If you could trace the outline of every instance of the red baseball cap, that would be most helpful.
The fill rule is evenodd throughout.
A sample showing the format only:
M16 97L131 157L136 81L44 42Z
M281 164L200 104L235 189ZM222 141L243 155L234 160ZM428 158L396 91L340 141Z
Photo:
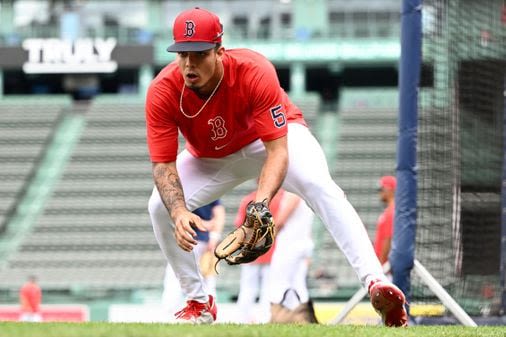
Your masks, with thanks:
M379 185L380 185L379 189L394 190L396 189L396 177L392 176L384 176L380 178Z
M184 11L177 16L174 22L173 29L173 35L174 43L167 48L167 51L172 52L202 51L214 48L217 43L222 43L223 27L218 17L212 12L196 7L193 9Z

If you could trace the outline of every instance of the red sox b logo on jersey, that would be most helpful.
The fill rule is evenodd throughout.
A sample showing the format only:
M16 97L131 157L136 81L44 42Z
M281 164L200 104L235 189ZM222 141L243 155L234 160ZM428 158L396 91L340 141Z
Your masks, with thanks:
M226 137L228 132L225 126L225 120L220 116L218 116L209 120L208 119L208 123L211 127L211 139L214 141L225 138Z
M195 26L196 26L194 22L190 20L186 21L185 22L185 30L184 37L192 37L195 33Z

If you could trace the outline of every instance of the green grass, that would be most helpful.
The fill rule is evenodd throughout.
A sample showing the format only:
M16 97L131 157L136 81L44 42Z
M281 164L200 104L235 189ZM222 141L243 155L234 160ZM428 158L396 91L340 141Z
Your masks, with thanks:
M342 325L338 326L322 325L276 325L272 324L260 325L218 324L210 326L193 326L185 325L137 323L111 323L101 322L79 323L24 323L2 322L0 326L0 337L148 337L236 337L299 337L303 336L330 337L417 337L425 336L440 337L506 337L506 327L484 327L472 328L460 326L417 326L405 328L388 328L377 326Z

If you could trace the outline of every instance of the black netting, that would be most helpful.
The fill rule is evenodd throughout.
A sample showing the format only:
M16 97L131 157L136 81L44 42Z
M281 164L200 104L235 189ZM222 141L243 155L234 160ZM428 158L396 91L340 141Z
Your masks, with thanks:
M417 244L416 257L450 293L469 314L484 315L496 312L500 307L500 284L501 188L503 157L504 82L506 71L506 23L502 17L504 0L475 1L471 0L428 0L424 2L423 23L423 57L424 69L433 69L433 74L428 78L423 78L422 83L429 84L421 88L419 102L417 227ZM414 298L418 301L434 301L434 295L414 274L413 283Z

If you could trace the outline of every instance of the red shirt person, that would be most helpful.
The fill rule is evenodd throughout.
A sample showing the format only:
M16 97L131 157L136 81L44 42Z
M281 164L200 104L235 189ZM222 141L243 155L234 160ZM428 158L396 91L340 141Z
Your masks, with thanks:
M388 261L388 256L390 251L393 232L393 228L395 204L395 200L396 178L392 176L383 176L380 180L380 186L378 191L380 200L387 206L377 220L376 233L374 244L374 249L379 261L383 264Z
M41 321L40 306L42 299L42 292L40 287L37 283L37 280L35 276L30 276L25 284L21 288L19 292L19 297L21 308L21 312L20 321L27 321L36 322Z

